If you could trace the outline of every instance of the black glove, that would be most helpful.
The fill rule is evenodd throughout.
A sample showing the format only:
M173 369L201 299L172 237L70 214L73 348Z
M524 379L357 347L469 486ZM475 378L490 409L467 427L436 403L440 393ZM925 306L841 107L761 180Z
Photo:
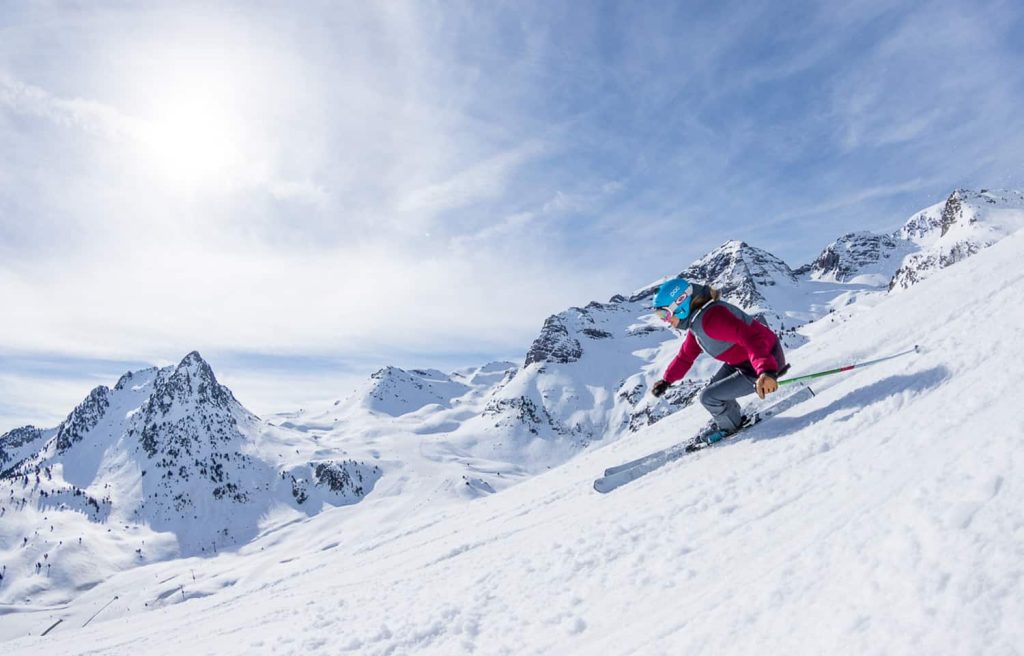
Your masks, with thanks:
M662 379L654 383L651 389L651 393L656 397L661 397L669 387L670 383Z

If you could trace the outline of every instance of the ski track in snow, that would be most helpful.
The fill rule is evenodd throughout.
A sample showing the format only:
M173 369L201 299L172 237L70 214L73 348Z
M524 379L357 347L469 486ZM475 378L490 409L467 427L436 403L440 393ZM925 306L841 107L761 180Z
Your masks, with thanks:
M1007 394L1020 386L1015 358L1024 335L1023 234L1019 234L888 299L791 355L809 370L842 359L885 355L922 342L926 352L823 381L815 398L722 447L686 456L606 496L593 493L590 483L605 467L675 442L705 421L700 408L687 409L621 442L587 451L567 464L499 493L463 505L432 508L398 526L377 522L372 503L387 511L389 500L366 499L369 509L334 508L219 557L160 563L121 574L87 592L67 611L76 619L45 638L23 638L3 644L4 655L37 654L41 648L64 654L810 654L1020 654L1024 648L1024 488L1021 475L1024 418ZM114 594L121 598L86 629L76 628ZM38 616L39 632L50 623L50 612ZM156 611L143 608L144 601L162 600Z

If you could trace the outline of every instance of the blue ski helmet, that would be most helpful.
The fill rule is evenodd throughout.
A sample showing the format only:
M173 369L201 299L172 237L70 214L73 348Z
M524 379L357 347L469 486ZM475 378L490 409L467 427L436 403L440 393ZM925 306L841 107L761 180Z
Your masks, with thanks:
M671 314L684 321L689 315L695 287L683 278L676 278L663 283L656 294L652 304L653 308L668 308Z

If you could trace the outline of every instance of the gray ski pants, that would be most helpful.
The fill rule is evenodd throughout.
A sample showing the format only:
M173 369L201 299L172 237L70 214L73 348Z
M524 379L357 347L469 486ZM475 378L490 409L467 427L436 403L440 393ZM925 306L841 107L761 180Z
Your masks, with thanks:
M757 376L749 362L741 365L724 364L714 375L700 394L699 399L701 403L711 414L719 429L731 432L738 428L742 420L740 405L735 399L755 393ZM786 366L784 354L781 345L777 343L773 350L773 354L781 371Z

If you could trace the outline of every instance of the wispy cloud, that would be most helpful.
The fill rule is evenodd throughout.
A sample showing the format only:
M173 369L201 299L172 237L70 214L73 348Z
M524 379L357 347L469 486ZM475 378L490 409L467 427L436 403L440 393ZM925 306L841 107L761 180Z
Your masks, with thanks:
M308 2L298 8L252 3L21 4L0 11L0 299L0 344L10 351L139 360L173 359L192 349L348 358L365 353L402 363L440 353L509 353L525 347L547 314L672 273L727 238L747 239L799 262L850 229L888 228L960 185L1022 186L1024 71L1020 65L1024 10L1015 2L986 0L969 8L954 0L899 3L859 0L838 5L793 1L759 9L740 2L630 5Z
M891 184L882 185L861 189L851 190L844 196L831 198L823 203L815 203L795 208L791 211L759 221L755 224L750 224L748 228L761 230L785 224L793 220L808 217L818 217L842 210L864 206L866 202L878 199L884 199L919 191L923 189L931 188L942 180L928 180L917 178L912 180Z
M411 190L398 204L398 210L403 213L432 216L446 210L459 209L471 205L500 198L506 193L510 179L519 167L530 160L544 153L544 146L535 142L516 147L506 152L499 153L456 173L445 180Z
M115 109L99 102L79 99L64 99L56 97L44 89L6 77L0 77L0 104L15 113L34 116L46 119L57 125L72 127L107 138L122 138L129 132L127 118Z

